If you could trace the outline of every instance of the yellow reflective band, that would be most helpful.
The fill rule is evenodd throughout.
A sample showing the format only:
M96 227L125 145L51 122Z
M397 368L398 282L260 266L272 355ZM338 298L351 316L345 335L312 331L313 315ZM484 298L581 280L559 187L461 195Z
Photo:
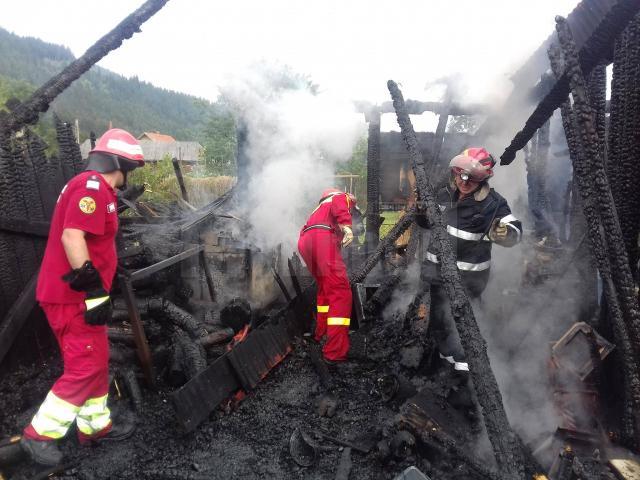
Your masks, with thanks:
M342 326L349 326L350 324L350 318L336 317L329 317L327 320L327 325Z
M78 413L76 420L77 427L83 434L90 435L100 432L110 424L110 411L107 405L108 394L104 396L88 399Z
M109 296L107 294L107 296L88 299L85 299L86 308L87 310L91 310L101 305L109 300Z
M317 308L317 312L320 313L328 313L329 309L329 306L327 305L318 305Z
M63 437L75 418L80 408L56 396L53 392L49 392L45 400L32 420L31 424L35 431L40 435L55 439Z

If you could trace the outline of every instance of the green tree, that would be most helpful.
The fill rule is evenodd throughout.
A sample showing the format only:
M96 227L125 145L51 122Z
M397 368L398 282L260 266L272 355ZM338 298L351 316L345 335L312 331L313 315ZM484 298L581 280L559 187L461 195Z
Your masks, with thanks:
M222 101L218 101L211 112L208 119L205 124L201 136L201 143L204 148L202 153L203 171L204 175L227 175L234 176L236 173L236 165L235 161L237 144L235 122L234 118L230 111L226 107Z

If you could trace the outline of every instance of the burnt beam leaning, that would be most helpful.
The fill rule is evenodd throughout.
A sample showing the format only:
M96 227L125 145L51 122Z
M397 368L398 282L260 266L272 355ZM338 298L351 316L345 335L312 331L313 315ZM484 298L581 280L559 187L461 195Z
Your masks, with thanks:
M485 422L489 439L492 445L498 468L505 478L519 479L524 477L524 458L515 434L510 425L502 402L502 398L494 375L490 365L486 343L480 332L468 297L462 285L454 251L448 237L442 214L435 199L434 189L427 178L424 163L413 127L405 106L402 94L396 83L390 79L387 84L392 97L402 135L407 147L416 181L419 199L422 203L426 214L433 225L432 235L440 252L442 277L451 305L451 311L460 335L462 345L469 359L470 371Z

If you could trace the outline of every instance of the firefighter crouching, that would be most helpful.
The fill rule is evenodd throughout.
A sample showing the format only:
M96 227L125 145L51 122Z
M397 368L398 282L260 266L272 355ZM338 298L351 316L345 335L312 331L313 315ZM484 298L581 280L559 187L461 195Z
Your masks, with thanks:
M351 316L352 294L346 268L340 249L348 246L353 240L352 213L356 208L356 198L352 195L331 187L323 192L318 205L309 218L299 234L298 250L317 284L317 320L315 334L316 341L321 341L323 337L327 337L323 350L323 358L329 363L346 361L349 348L349 329Z
M441 211L456 258L463 286L472 301L479 299L488 282L491 263L491 251L493 243L506 247L512 247L522 239L522 223L513 215L506 200L489 186L488 181L493 175L494 159L484 148L469 148L450 161L450 180L436 192L436 201ZM468 367L450 311L449 303L441 277L438 253L433 239L428 247L421 274L422 280L431 284L431 330L436 340L440 357L451 365L462 383L468 379ZM430 228L429 222L424 215L418 215L415 220L421 227Z
M118 228L116 188L126 186L127 172L144 165L142 149L138 141L127 131L112 128L104 134L90 153L86 171L77 175L66 184L59 195L52 219L48 240L38 279L36 297L44 312L60 347L64 365L63 374L54 384L29 425L24 430L21 445L35 462L46 465L57 465L63 459L55 441L65 436L72 423L76 422L78 437L81 444L89 444L105 440L121 440L133 434L134 425L129 423L112 424L109 410L107 406L109 349L106 322L111 318L110 291L117 265L115 238Z

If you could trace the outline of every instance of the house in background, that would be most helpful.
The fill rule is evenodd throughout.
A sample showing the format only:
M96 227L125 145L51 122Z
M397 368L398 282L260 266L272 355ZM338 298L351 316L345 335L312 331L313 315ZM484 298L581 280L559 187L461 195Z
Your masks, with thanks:
M175 138L169 135L159 133L158 131L154 132L143 132L138 138L138 140L143 141L162 142L167 143L176 142Z
M176 141L172 136L158 133L159 132L145 132L138 137L143 151L145 161L152 164L161 160L166 156L177 159L186 164L193 166L199 162L203 149L202 145L194 141ZM83 160L86 160L91 149L91 143L89 139L80 144L80 148Z

